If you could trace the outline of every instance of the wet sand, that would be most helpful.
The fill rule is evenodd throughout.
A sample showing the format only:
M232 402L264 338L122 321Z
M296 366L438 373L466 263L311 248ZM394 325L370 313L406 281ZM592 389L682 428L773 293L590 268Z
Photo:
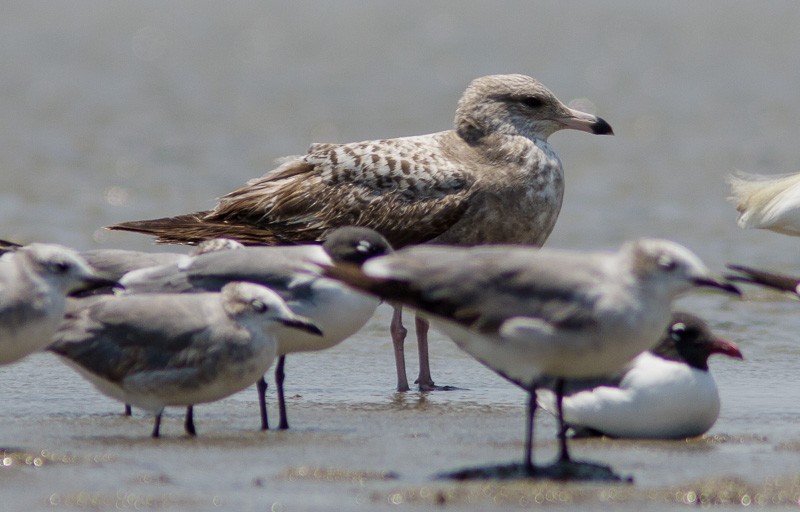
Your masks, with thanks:
M169 409L162 424L162 439L149 438L153 418L137 410L132 418L122 416L122 405L104 397L50 354L37 355L0 372L0 386L15 397L4 409L0 423L4 451L0 471L7 510L95 509L214 510L387 510L402 507L423 510L441 506L454 510L516 509L543 503L587 509L665 507L681 504L797 504L800 499L800 436L787 413L759 422L742 421L743 411L724 387L722 418L707 436L682 441L574 440L571 445L575 458L608 464L619 474L634 477L635 484L563 483L531 480L455 482L438 479L437 475L460 468L519 461L523 452L524 394L471 360L441 336L433 335L434 370L437 381L462 387L455 391L394 393L389 339L382 332L389 308L383 308L362 334L327 352L288 358L287 366L290 431L260 432L254 388L219 402L196 407L195 419L199 435L194 439L183 433L182 410ZM536 425L536 461L546 463L556 455L555 422L541 412ZM746 365L717 360L711 361L719 382L734 378ZM272 425L277 421L274 397L269 391ZM416 369L412 342L409 347L409 371ZM731 308L747 307L747 302L729 302Z

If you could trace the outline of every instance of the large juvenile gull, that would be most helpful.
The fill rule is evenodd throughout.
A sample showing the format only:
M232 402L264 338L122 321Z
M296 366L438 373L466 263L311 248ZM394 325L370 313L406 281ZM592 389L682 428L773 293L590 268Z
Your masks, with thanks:
M376 299L319 275L320 265L343 263L359 265L371 258L389 253L391 249L385 239L374 231L366 228L345 227L334 230L322 245L302 245L287 247L247 247L236 251L211 253L188 258L172 264L138 270L125 275L120 280L126 294L157 293L193 293L218 290L227 283L233 281L246 281L264 285L275 291L285 300L292 311L310 319L322 330L323 336L318 336L294 329L279 328L276 332L279 359L275 371L280 417L279 429L288 429L283 382L286 355L290 353L321 350L335 346L362 328L372 316L379 303ZM267 384L262 378L258 384L263 429L268 428L264 396Z
M625 244L615 253L534 249L515 246L491 246L472 248L417 246L366 262L361 270L337 265L326 270L326 274L387 300L393 300L413 308L427 317L462 348L481 362L529 392L527 437L523 470L528 474L537 474L532 461L533 425L537 387L547 379L570 379L595 377L615 373L637 355L657 343L670 319L670 303L679 294L697 286L713 286L735 292L734 286L714 279L700 259L687 249L670 241L655 239L640 239ZM560 462L569 462L566 440L562 438Z
M278 295L265 287L250 283L229 283L219 293L185 294L160 294L125 296L96 296L89 307L80 309L63 323L49 349L59 355L105 395L152 412L155 418L152 436L159 437L161 415L165 406L185 406L219 400L254 384L268 369L276 355L276 325L320 334L319 329L307 320L292 313ZM187 416L186 431L195 434L192 416Z
M228 237L249 244L264 245L320 242L332 228L348 225L371 227L386 237L394 248L427 242L467 245L498 243L542 245L551 232L561 208L564 186L562 164L546 138L560 129L573 129L598 134L613 134L610 125L601 118L565 107L547 88L531 77L516 74L484 76L471 81L458 103L454 129L425 135L342 144L312 144L306 155L287 157L278 168L223 196L213 210L159 219L119 223L109 228L147 233L166 243L196 243L209 238ZM393 317L391 329L398 372L398 390L408 390L403 351L404 331L399 307ZM427 361L427 324L417 321L420 356L420 389L434 389Z
M635 438L677 439L702 435L712 427L719 415L720 401L717 386L709 370L708 359L712 354L720 354L739 359L743 356L735 344L715 336L703 320L689 313L677 312L672 314L672 321L655 347L639 355L616 376L585 381L567 381L563 401L563 414L565 422L579 433L595 433L614 437ZM555 396L549 394L539 397L539 404L556 415Z
M732 192L731 201L735 203L739 216L737 222L740 227L746 229L752 228L765 229L792 236L800 236L800 173L779 175L774 176L739 173L728 177Z
M110 281L96 274L75 251L59 245L34 243L23 247L17 247L0 257L0 364L9 364L45 347L51 340L64 315L66 295L88 288L107 285Z

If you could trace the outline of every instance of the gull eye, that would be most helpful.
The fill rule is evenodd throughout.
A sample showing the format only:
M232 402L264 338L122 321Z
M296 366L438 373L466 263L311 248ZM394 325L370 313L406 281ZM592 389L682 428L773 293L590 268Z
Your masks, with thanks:
M535 96L526 97L518 100L523 104L530 108L534 109L538 109L544 105L544 101L540 98Z
M363 253L370 253L372 249L372 245L369 241L364 240L360 241L359 241L356 247L356 252Z
M686 330L686 326L683 322L679 322L672 325L670 329L670 337L675 341L679 341L685 334Z
M253 310L259 313L263 313L268 312L269 308L265 303L260 300L255 300L251 301L251 305L253 309Z
M661 255L657 260L657 265L661 268L667 271L674 271L678 267L678 263L671 257L666 255Z
M62 274L66 273L70 270L71 266L69 263L61 261L63 262L54 262L50 264L50 268L52 272Z

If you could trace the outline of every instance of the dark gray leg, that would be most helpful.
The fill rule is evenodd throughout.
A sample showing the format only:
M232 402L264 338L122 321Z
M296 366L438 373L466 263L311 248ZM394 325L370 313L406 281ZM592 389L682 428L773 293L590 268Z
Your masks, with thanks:
M263 376L256 384L257 388L261 419L261 430L268 430L269 428L267 413L266 403L266 399L265 397L268 385Z
M161 419L163 411L163 409L160 411L155 415L153 431L152 432L151 437L156 438L158 438L160 433L160 429Z
M571 458L568 451L567 442L567 427L564 421L563 412L563 396L565 380L559 378L556 382L556 393L557 407L559 426L559 430L558 434L560 446L559 462L570 462Z
M193 406L189 405L186 410L185 423L185 431L191 436L197 436L196 431L193 419Z
M533 453L534 431L534 419L537 406L536 397L536 386L531 386L528 391L529 393L529 397L527 409L526 428L526 436L524 462L525 470L528 474L533 474L535 471L532 453Z
M279 429L284 430L289 428L287 416L283 383L285 378L284 368L285 362L285 355L279 357L278 363L276 367L275 376L279 406Z
M127 416L132 416L132 408L130 404L125 404L125 410L124 415Z

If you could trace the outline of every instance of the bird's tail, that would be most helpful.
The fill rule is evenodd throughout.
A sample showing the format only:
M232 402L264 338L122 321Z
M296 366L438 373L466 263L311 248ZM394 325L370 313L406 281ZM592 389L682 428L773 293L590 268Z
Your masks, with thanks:
M800 181L800 173L777 175L769 175L749 174L740 172L728 176L727 181L731 188L731 196L727 199L734 203L739 214L738 225L742 228L763 228L764 217L765 213L760 211L769 203L795 185Z
M134 232L157 237L157 243L196 245L204 241L212 239L223 238L234 240L246 245L279 245L297 243L276 235L275 231L244 224L237 224L209 218L210 211L203 211L179 216L137 221L129 221L107 226L107 229Z
M1 255L7 252L11 252L16 250L23 246L21 244L6 240L0 239L0 255Z
M728 264L727 267L740 274L725 275L726 279L741 282L760 285L786 292L798 294L798 285L800 285L800 279L782 274L756 269L742 265Z

